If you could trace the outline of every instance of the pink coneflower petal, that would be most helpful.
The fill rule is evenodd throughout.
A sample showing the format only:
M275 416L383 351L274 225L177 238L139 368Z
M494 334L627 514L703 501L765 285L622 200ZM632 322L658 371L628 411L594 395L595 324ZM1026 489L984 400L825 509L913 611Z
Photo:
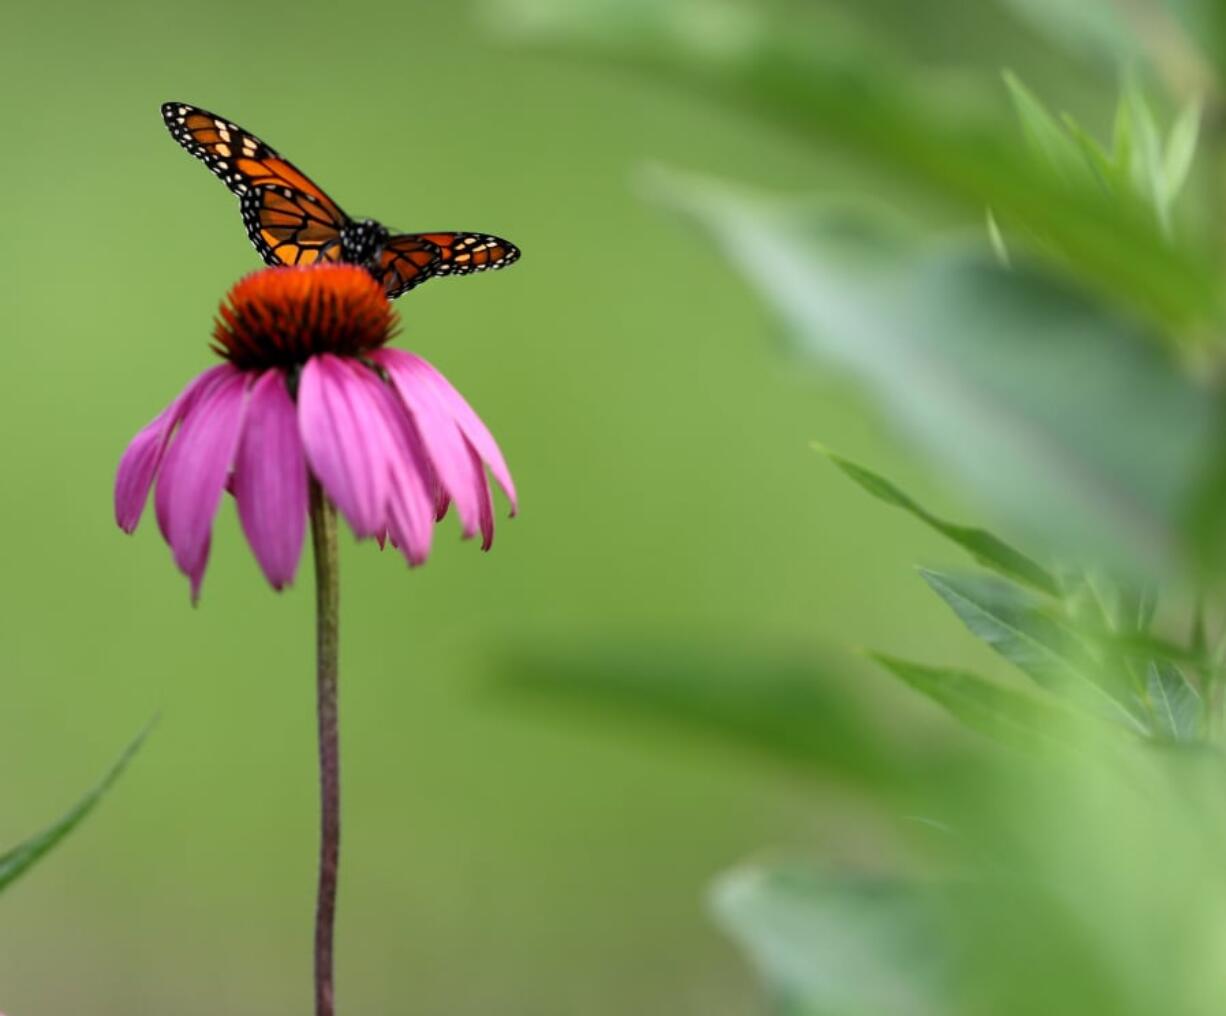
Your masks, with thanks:
M492 499L481 456L470 445L469 452L475 488L479 499L479 525L482 536L482 550L487 551L492 547L494 531L494 521Z
M435 515L446 508L444 497L455 503L464 535L471 538L480 528L480 498L471 478L468 443L435 387L422 373L403 361L399 351L382 350L372 358L385 369L414 424L426 454L439 479L442 497L436 499Z
M348 362L331 355L312 356L302 371L298 394L300 431L310 468L359 538L376 536L385 530L388 489L387 450L390 439L380 404L372 398Z
M440 404L491 471L511 503L513 515L517 509L517 496L513 481L500 449L488 429L464 398L438 370L422 358L403 350L384 348L371 354L371 359L385 369L407 403L412 406L412 397L426 385L433 391Z
M247 377L230 367L228 373L201 396L184 416L179 432L166 455L157 484L155 506L160 527L173 552L177 565L190 578L193 601L197 598L208 557L212 524L234 457L241 431Z
M168 407L136 435L123 454L118 469L114 494L116 521L126 533L134 532L143 513L150 489L157 474L173 431L203 393L221 377L234 371L226 365L219 365L204 372L190 382Z
M304 543L308 506L308 482L306 462L298 427L297 412L282 371L275 369L263 373L251 388L234 468L233 488L243 529L258 563L270 584L278 590L293 581Z
M412 420L396 394L370 373L371 397L380 401L383 407L392 444L388 458L390 485L388 512L389 529L394 541L411 565L423 564L429 554L437 506L434 473Z

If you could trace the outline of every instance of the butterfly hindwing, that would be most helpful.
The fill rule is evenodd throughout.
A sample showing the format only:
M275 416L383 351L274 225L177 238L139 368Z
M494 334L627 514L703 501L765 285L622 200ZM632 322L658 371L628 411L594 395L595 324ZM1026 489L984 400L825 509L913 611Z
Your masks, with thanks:
M519 249L507 241L489 234L464 232L435 232L429 233L393 235L386 243L375 272L389 298L393 299L431 277L468 274L480 271L502 268L514 262L520 255Z
M440 253L438 246L420 236L411 234L394 235L385 243L377 265L373 270L389 299L393 299L413 288L431 276L433 266L439 261Z
M339 261L342 253L341 232L347 221L335 217L331 208L321 204L312 196L288 187L270 186L255 186L242 193L241 210L249 238L266 263L273 265L305 265L323 261Z
M504 239L488 234L464 232L410 234L414 237L435 245L439 250L439 258L430 273L435 276L460 275L505 267L517 260L520 255L519 249Z

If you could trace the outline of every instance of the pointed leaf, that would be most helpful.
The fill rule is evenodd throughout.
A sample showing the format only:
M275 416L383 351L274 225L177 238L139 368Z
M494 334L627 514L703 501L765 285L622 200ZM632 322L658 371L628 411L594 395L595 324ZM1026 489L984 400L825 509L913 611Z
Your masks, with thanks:
M1163 152L1160 134L1152 112L1136 81L1130 81L1125 88L1122 100L1130 125L1130 131L1133 142L1133 157L1131 161L1132 183L1135 192L1152 205L1157 212L1163 229L1169 232L1169 209L1165 199L1165 190L1163 180Z
M990 208L986 211L986 226L991 246L998 262L1002 267L1007 269L1011 267L1011 259L1005 239L997 221Z
M1082 150L1063 128L1059 120L1052 116L1032 92L1011 72L1005 72L1004 79L1027 139L1031 146L1058 176L1071 183L1084 184L1088 181L1090 167Z
M1186 181L1195 157L1202 113L1202 104L1199 97L1184 106L1171 130L1164 155L1163 173L1164 199L1169 205L1177 198Z
M930 513L885 477L857 464L818 444L813 446L863 489L881 501L904 510L970 553L977 562L1008 577L1025 583L1042 592L1054 597L1061 595L1057 581L1045 568L986 530L951 523Z
M1187 742L1198 740L1203 733L1205 716L1204 702L1198 690L1175 664L1164 660L1151 661L1147 669L1147 688L1156 734L1172 741Z
M67 836L93 809L118 779L132 758L143 744L151 729L151 724L126 749L103 780L60 819L42 832L0 856L0 892L6 888L35 864Z
M915 690L936 702L967 727L990 738L1015 747L1029 748L1044 740L1056 737L1070 722L1071 716L1068 710L1055 701L995 683L973 674L945 667L932 667L906 661L882 654L871 654L875 660Z
M922 578L945 600L971 632L1047 690L1067 696L1097 712L1101 712L1142 734L1147 728L1137 716L1125 684L1115 672L1102 669L1076 634L1050 616L1045 604L1026 591L1010 583L986 576L961 576L921 569Z

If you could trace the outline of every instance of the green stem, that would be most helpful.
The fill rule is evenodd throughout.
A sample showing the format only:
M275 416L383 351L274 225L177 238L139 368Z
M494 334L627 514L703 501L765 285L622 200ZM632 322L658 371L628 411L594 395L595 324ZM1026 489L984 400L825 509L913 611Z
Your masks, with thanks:
M315 1016L334 1016L333 970L333 938L339 865L340 831L340 769L337 685L338 679L339 581L337 523L336 510L313 476L310 481L310 513L316 573L317 631L317 697L321 806L321 839L315 937Z

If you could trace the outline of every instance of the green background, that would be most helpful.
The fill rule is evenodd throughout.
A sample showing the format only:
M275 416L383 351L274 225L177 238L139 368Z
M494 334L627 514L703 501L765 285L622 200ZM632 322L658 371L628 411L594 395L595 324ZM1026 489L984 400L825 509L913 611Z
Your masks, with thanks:
M343 544L342 702L345 818L337 984L343 1013L742 1014L757 1004L751 972L709 920L703 895L716 874L761 851L820 850L870 864L886 848L837 782L803 781L749 752L600 709L578 711L506 692L505 661L525 651L801 661L847 709L875 706L898 741L923 744L946 736L948 727L846 650L862 644L957 664L971 651L909 565L949 553L912 524L869 502L807 447L817 437L932 497L931 488L840 380L800 367L765 313L700 238L635 194L636 173L651 160L781 189L864 189L863 169L799 146L760 123L627 72L534 53L495 41L466 5L414 2L360 4L92 4L56 1L7 7L0 42L4 127L0 245L0 423L6 496L0 502L0 843L16 842L60 813L155 712L162 721L129 774L86 826L0 902L0 1009L12 1016L303 1013L308 1005L316 840L311 595L305 581L281 596L265 587L226 502L198 609L148 516L133 539L114 527L110 502L114 466L129 437L214 359L207 346L212 315L227 286L257 265L231 195L166 135L157 106L170 99L200 104L256 131L312 175L349 211L407 230L462 228L500 233L524 248L522 263L495 275L433 283L401 299L402 344L434 361L469 398L500 439L523 497L520 518L501 522L491 554L463 542L449 518L428 566L412 572L373 545ZM977 19L899 14L894 19L933 61L965 43ZM1008 55L1023 72L1055 74L1020 27L1004 21L977 54L986 67Z

